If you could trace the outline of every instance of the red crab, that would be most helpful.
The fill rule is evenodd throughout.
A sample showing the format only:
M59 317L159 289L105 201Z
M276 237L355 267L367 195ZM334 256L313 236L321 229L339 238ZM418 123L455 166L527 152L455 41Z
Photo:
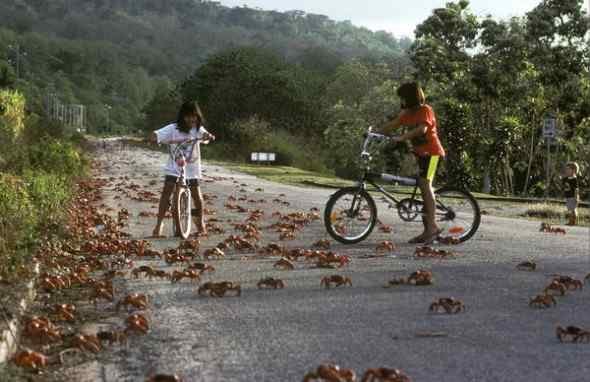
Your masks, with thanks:
M329 382L356 382L356 376L353 370L345 368L341 368L337 365L333 364L322 364L312 371L307 373L303 378L303 382L309 382L315 380L319 380Z
M324 277L321 281L320 286L325 286L325 288L330 288L331 284L334 283L336 287L338 287L342 285L347 285L352 286L352 283L350 277L335 274L335 275L328 276Z

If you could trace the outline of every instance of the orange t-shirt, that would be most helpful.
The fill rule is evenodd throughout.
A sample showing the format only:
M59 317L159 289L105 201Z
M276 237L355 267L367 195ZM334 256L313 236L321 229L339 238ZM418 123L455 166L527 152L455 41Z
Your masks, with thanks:
M426 125L427 129L425 133L426 143L414 146L414 151L416 155L421 156L435 156L433 155L445 156L445 151L440 142L437 131L437 124L435 115L432 109L429 105L424 105L415 111L407 111L401 114L400 119L401 124L407 126L414 128L418 127L420 125Z

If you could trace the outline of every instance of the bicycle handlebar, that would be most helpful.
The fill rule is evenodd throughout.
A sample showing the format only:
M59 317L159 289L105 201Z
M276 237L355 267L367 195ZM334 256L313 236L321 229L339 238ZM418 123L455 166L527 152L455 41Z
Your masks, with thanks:
M368 155L367 148L371 141L376 140L380 141L383 140L391 140L393 137L378 133L373 133L372 131L373 127L369 125L369 127L364 135L364 143L363 141L361 156L364 155Z

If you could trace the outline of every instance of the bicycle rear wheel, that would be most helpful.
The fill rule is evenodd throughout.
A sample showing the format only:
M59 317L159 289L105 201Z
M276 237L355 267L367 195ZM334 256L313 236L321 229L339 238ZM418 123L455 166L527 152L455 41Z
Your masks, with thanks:
M174 195L173 214L175 229L175 234L180 235L183 239L187 239L189 237L191 229L191 199L190 191L185 187L181 187L177 186L177 189Z
M356 187L342 188L331 196L326 205L324 213L324 222L327 232L336 240L345 244L352 244L357 243L367 238L372 231L376 223L377 217L377 209L373 198L363 189Z
M456 240L463 242L471 238L476 232L480 224L481 216L479 206L475 198L468 191L452 187L444 187L435 191L436 205L435 219L439 227L443 230L442 237Z

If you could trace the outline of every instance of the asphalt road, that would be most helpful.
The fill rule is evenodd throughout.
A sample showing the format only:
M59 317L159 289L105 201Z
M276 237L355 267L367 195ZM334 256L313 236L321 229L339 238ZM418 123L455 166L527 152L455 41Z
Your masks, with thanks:
M147 315L152 326L149 335L131 338L128 347L115 347L99 355L98 359L66 371L69 379L77 381L141 381L153 373L179 374L187 381L301 381L305 373L327 361L353 369L359 374L371 367L400 368L415 381L590 381L590 344L560 344L555 335L556 326L576 325L590 330L590 290L572 291L557 299L557 306L549 309L533 309L528 306L529 299L540 292L556 272L582 278L590 271L590 234L588 228L568 227L566 236L538 232L539 222L484 216L476 237L464 244L448 248L458 253L457 258L442 260L418 260L413 257L415 245L406 244L407 239L421 232L419 223L404 223L380 203L380 219L394 227L392 235L375 231L365 242L350 246L332 243L332 250L352 257L351 264L339 270L319 269L303 261L297 262L295 271L273 270L274 257L240 260L242 255L229 251L226 259L209 261L218 270L204 279L215 281L228 280L242 283L241 297L210 298L197 296L195 287L186 282L176 283L129 279L119 283L118 290L148 294L151 300ZM313 206L322 210L332 190L296 187L272 183L216 166L205 166L207 176L222 178L202 185L206 194L217 196L212 207L227 231L224 235L211 236L201 242L202 249L210 248L234 232L229 222L242 222L247 215L228 211L223 205L229 195L267 199L265 204L240 203L250 209L261 208L265 213L264 228L277 220L270 217L272 212L309 211ZM124 206L131 214L128 231L137 239L150 235L156 218L138 216L141 211L155 212L155 203L134 201L114 190L116 185L136 184L159 195L164 154L129 147L123 151L112 149L96 153L103 166L97 177L114 178L110 186L104 189L105 203L117 210ZM407 275L419 268L431 269L435 278L432 286L401 286L382 288L390 279ZM315 221L292 241L284 243L290 248L310 248L314 241L327 237L322 221ZM467 311L454 315L428 313L428 307L435 298L453 296L464 301ZM321 278L335 273L350 276L353 286L325 289L320 287ZM391 255L383 258L362 258L374 252L376 244L383 240L392 240L399 246ZM267 276L282 278L287 286L282 290L258 290L255 283ZM516 271L515 264L533 258L539 266L535 272ZM177 247L178 239L153 240L154 249ZM262 244L278 241L278 234L264 229ZM173 270L161 260L151 260L144 262L160 269ZM281 194L292 204L287 207L271 202ZM418 333L442 333L440 337L419 337ZM106 328L114 321L101 323ZM166 232L171 235L169 219Z

